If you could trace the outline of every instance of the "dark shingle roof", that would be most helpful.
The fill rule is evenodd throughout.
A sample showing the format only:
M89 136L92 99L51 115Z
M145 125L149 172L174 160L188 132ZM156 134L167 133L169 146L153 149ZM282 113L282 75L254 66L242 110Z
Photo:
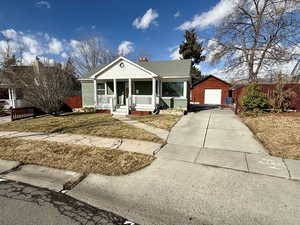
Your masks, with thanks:
M137 64L145 68L162 77L190 76L191 68L191 60L187 59L189 60L181 60L163 61L159 61L141 62L137 62Z
M182 77L186 76L190 76L191 70L191 62L193 62L189 59L184 59L186 60L179 60L159 61L139 62L134 62L137 64L154 73L162 77L178 77L182 76ZM98 71L108 65L106 63L105 65L101 65L96 68L90 72L81 77L83 78L89 78Z

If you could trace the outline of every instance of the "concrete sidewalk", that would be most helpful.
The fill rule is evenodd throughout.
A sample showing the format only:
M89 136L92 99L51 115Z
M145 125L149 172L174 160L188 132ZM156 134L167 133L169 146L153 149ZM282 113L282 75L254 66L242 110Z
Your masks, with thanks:
M169 133L167 130L162 129L147 125L147 124L139 122L139 121L131 119L131 118L124 116L119 116L115 115L114 118L119 120L130 125L134 126L138 128L144 129L144 130L153 134L157 136L163 140L167 140Z
M11 116L0 116L0 124L3 123L7 123L11 121Z
M93 136L85 135L67 134L51 133L29 132L16 132L14 131L10 132L6 132L0 131L0 138L15 138L28 140L45 141L50 141L68 144L84 145L102 148L116 149L121 150L146 154L152 155L156 152L161 148L162 144L151 142L138 140L126 139L108 138Z

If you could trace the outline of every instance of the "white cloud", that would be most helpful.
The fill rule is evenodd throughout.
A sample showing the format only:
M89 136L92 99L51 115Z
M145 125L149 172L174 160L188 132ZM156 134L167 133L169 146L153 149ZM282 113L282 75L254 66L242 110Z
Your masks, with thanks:
M181 16L181 15L180 11L178 11L174 14L174 18L177 18Z
M22 39L22 41L25 46L29 51L31 53L36 55L44 53L43 52L43 50L39 42L35 39L33 38L35 37L27 36L23 36Z
M156 23L155 20L155 19L159 17L159 15L156 11L151 8L142 16L144 17L140 17L136 18L133 22L133 26L134 26L138 29L148 29L151 24L152 23Z
M238 0L219 0L221 1L210 10L201 14L195 15L193 19L184 23L180 25L177 29L182 30L186 30L190 29L195 28L203 29L211 25L218 25L225 17L229 15L233 12L235 7L237 6Z
M179 47L178 45L173 47L172 47L167 50L170 52L171 52L169 56L172 60L176 60L181 59L182 56L179 52Z
M37 8L38 7L45 7L49 9L51 8L51 4L47 1L40 1L35 4Z
M65 58L66 59L69 57L67 53L65 52L64 51L61 55L61 57Z
M57 40L56 38L52 38L48 45L49 49L49 53L54 54L61 54L59 53L63 51L63 46L61 42L62 41Z
M0 33L6 38L10 39L9 43L9 47L12 54L16 54L18 57L22 49L22 57L23 61L22 63L26 64L30 64L37 56L41 59L45 59L50 62L50 58L55 58L58 60L66 59L68 50L72 49L71 43L69 43L65 40L60 40L56 38L50 36L49 34L41 32L33 33L17 31L12 29L8 29L6 30L1 30ZM0 53L7 51L8 46L6 42L0 34Z
M118 54L124 56L125 56L134 51L134 46L132 45L135 45L131 42L129 41L123 41L118 47Z
M29 52L24 52L22 56L23 58L23 63L27 65L31 64L36 58L36 55L32 54Z
M2 30L1 32L3 36L7 39L16 39L17 37L17 32L13 29L8 29L6 30Z

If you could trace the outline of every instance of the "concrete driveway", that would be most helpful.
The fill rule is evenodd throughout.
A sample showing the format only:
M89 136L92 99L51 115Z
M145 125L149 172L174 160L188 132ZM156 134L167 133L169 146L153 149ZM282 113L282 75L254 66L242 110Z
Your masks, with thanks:
M216 109L212 110L207 110L196 113L191 113L178 122L174 128L173 128L168 140L169 144L194 147L218 149L228 151L235 151L251 153L264 153L265 151L263 147L256 141L251 132L234 114L231 110L223 110Z
M158 224L231 225L235 224L244 225L266 225L297 224L300 220L300 199L295 196L300 196L300 176L298 181L292 181L285 164L281 159L271 157L267 155L263 147L255 139L250 131L238 119L230 110L210 110L190 114L182 118L172 130L166 146L157 154L158 159L150 166L140 171L126 176L116 177L111 177L92 174L88 176L72 190L66 193L72 196L93 205L116 213L142 224ZM300 168L298 160L296 164L296 168Z
M172 130L169 136L167 145L159 152L158 157L169 160L175 160L230 169L261 174L286 178L300 179L300 162L292 160L284 160L280 158L269 156L263 146L256 139L252 133L231 110L212 109L201 111L197 113L191 113L180 120Z

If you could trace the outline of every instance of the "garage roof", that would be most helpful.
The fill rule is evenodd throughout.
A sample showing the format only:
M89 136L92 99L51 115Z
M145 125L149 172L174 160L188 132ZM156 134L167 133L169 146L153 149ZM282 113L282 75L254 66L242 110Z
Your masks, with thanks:
M196 82L192 84L192 88L197 85L211 78L214 78L230 86L231 86L231 84L215 76L211 75L210 75L208 76L207 76L201 80L197 81Z

